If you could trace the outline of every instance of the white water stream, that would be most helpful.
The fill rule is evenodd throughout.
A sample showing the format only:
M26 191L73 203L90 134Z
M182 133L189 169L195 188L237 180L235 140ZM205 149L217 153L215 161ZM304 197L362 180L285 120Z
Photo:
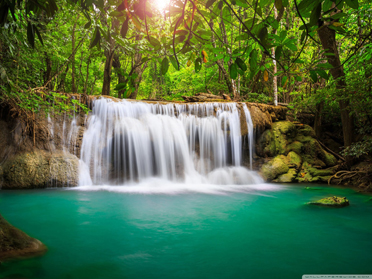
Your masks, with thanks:
M207 191L218 190L221 185L230 185L231 189L240 185L249 185L262 183L262 179L253 171L242 166L242 140L239 113L236 103L171 104L154 104L125 101L118 102L102 98L94 101L93 111L87 120L87 129L84 134L81 151L80 185L96 187L128 186L147 187L151 185L153 191L168 191L170 186L174 190L191 190L196 187L200 191L202 187ZM253 126L249 110L243 105L249 132L248 141L250 152L250 163L252 168L253 140ZM131 187L125 187L125 191L130 192Z

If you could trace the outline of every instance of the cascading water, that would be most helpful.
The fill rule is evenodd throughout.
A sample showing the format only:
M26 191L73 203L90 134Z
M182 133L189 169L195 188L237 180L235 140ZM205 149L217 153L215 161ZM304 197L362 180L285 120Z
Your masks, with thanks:
M262 182L261 178L254 172L242 166L242 142L239 111L235 103L175 104L153 104L138 102L122 101L118 102L102 98L93 102L93 111L87 121L87 129L84 134L81 150L81 156L80 185L133 185L154 178L166 183L201 185L201 184L236 185L256 184ZM249 130L249 148L253 150L253 126L248 109L243 105ZM251 162L253 152L250 150Z

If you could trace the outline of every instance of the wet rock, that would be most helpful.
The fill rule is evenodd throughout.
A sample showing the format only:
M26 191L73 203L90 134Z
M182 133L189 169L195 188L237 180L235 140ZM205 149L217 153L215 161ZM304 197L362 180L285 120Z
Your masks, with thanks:
M282 183L290 183L295 181L296 179L297 174L297 170L293 168L291 168L287 173L280 175L279 176L275 181L275 182Z
M287 159L284 155L279 155L272 160L262 166L261 171L261 173L263 177L266 181L271 181L273 180L280 175L283 174L287 173L289 170Z
M331 154L324 150L316 138L313 130L309 125L297 124L287 121L280 121L272 123L272 128L264 132L258 140L257 145L257 154L262 157L277 158L280 156L287 156L282 162L287 164L288 170L283 173L274 172L266 175L270 161L262 166L267 169L261 171L265 179L276 182L290 182L294 181L303 182L328 182L329 178L336 172L332 167L337 164L337 159ZM292 168L295 170L287 171Z
M0 215L0 260L8 259L10 258L27 257L39 255L45 253L47 249L45 245L40 242L40 241L29 236L25 233L11 225Z
M315 205L331 207L344 207L349 205L349 200L345 197L340 197L334 196L332 197L324 198L317 201L307 203L310 205Z
M77 186L78 182L79 159L74 155L60 151L53 153L37 150L35 151L22 153L8 160L3 167L3 180L1 185L3 189L28 189L35 188L58 187Z

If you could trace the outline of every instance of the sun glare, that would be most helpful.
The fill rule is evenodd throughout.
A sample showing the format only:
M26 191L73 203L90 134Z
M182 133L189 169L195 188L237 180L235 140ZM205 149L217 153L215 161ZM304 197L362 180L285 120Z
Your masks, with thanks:
M157 8L159 11L163 11L168 7L170 0L154 0L155 2L155 4Z

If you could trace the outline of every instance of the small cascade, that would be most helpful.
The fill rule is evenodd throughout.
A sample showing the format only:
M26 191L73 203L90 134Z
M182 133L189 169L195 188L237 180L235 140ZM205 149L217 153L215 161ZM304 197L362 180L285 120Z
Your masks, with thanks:
M80 185L132 185L153 178L158 178L163 181L172 181L176 183L204 184L239 185L261 183L262 181L256 173L242 166L242 141L239 112L237 103L154 104L126 101L115 102L110 99L101 98L93 102L93 111L88 118L81 148ZM244 106L249 132L250 161L252 162L253 138L253 125L248 108Z
M249 155L250 169L252 170L253 159L254 145L254 133L253 122L251 116L251 115L246 104L242 106L246 117L246 119L248 130L248 139Z
M51 175L48 187L57 187L56 183L58 182L60 187L70 187L70 177L72 173L76 171L76 166L74 157L78 155L77 145L77 141L81 127L78 124L78 116L74 114L72 118L65 113L63 116L48 114L47 120L48 122L50 137L50 149L53 155L49 163L50 165L50 173ZM84 170L84 166L80 166L80 170ZM61 121L54 121L51 119L57 119ZM84 165L81 161L79 165ZM65 181L62 186L61 181Z

